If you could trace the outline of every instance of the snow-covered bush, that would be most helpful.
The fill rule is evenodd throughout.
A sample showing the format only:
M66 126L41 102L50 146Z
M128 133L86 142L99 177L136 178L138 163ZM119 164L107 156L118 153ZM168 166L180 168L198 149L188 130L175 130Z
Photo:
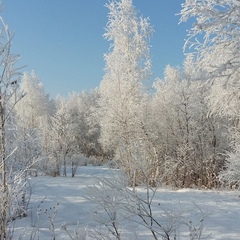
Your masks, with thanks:
M179 239L182 235L181 231L189 231L189 238L192 240L201 238L203 234L204 220L206 215L200 211L201 212L198 225L184 216L184 212L180 211L166 209L161 205L161 199L156 198L157 188L153 188L149 185L141 189L132 188L128 188L126 178L119 173L118 175L108 178L98 179L98 183L93 186L89 186L87 190L87 199L96 204L96 206L92 211L92 217L99 225L93 230L92 235L94 236L98 235L99 239L127 239L134 238L138 239L141 235L141 229L145 229L143 230L145 237L147 232L148 239L161 239L168 240ZM198 210L196 206L196 213Z
M235 189L239 188L240 184L240 152L238 151L234 151L236 152L229 153L224 166L223 170L220 172L219 177L220 181L226 186L227 185L234 189Z

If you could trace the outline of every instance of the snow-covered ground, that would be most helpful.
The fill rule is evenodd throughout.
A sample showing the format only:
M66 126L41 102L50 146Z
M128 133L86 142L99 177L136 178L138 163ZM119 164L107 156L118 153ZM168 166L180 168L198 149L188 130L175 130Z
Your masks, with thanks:
M51 239L51 233L56 236L56 239L70 239L64 229L76 230L84 236L85 230L91 230L97 227L98 223L91 218L91 212L94 208L95 204L86 199L86 188L97 182L99 177L111 177L115 170L110 170L106 167L86 166L79 167L77 175L73 178L69 177L49 177L43 176L32 178L31 183L33 190L28 217L16 221L14 232L14 239L41 239L39 240ZM184 189L176 191L169 189L159 189L156 194L154 200L154 211L159 211L163 209L167 212L176 214L180 213L184 220L188 219L198 226L203 214L207 215L204 220L203 236L207 236L207 239L225 240L232 239L240 239L240 192L235 192L200 190ZM152 239L148 231L139 226L139 238L134 234L135 238L131 233L132 225L125 229L130 232L123 239ZM144 194L144 189L138 188L137 190L140 194ZM190 239L187 232L181 239ZM138 229L135 223L134 228L135 233Z

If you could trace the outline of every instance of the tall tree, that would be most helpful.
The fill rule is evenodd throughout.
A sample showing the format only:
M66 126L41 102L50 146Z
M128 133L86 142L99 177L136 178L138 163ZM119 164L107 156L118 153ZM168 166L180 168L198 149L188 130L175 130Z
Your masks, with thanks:
M10 206L9 201L9 188L7 167L7 163L12 153L7 150L9 142L8 135L8 128L13 109L14 109L18 101L22 98L22 94L19 94L19 88L20 76L19 70L16 66L16 63L19 57L19 56L12 54L11 50L12 40L13 36L11 35L7 25L5 24L4 20L0 17L1 28L0 35L0 133L1 155L1 161L0 165L1 169L1 200L0 205L1 210L0 223L1 221L0 238L4 240L8 239L7 231L8 215L9 215L8 210Z
M53 161L53 170L52 168L53 173L52 174L60 175L60 171L62 166L63 166L63 176L67 176L66 168L67 166L67 156L71 155L73 151L76 147L73 134L70 130L71 124L71 120L69 114L68 116L67 107L67 100L60 96L59 95L56 99L56 111L51 118L50 140L51 148L50 150L52 154L51 153L50 159L54 160ZM50 165L50 163L47 164Z
M15 121L17 126L16 137L16 144L18 148L18 152L14 155L16 161L23 170L28 166L36 162L37 157L39 161L41 149L40 147L41 143L40 137L42 129L42 124L45 118L49 117L49 116L52 111L52 105L47 94L45 94L44 87L42 83L39 78L33 70L31 73L24 72L21 82L21 90L25 93L25 97L18 103L17 107L14 112L16 116ZM38 168L36 164L32 167Z
M143 97L143 80L148 79L151 73L151 63L149 55L149 47L148 42L153 30L147 18L138 17L136 10L131 0L121 0L119 1L111 1L107 6L109 10L107 27L104 36L111 44L109 51L104 57L106 64L105 71L105 75L100 85L100 115L101 137L101 142L104 147L115 152L116 158L125 152L125 161L120 164L125 166L125 170L128 169L128 172L132 172L131 167L131 146L137 133L137 120Z

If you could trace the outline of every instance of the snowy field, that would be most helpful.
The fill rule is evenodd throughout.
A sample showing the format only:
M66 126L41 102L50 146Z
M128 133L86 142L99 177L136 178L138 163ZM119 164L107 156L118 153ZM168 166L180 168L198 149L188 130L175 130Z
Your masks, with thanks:
M110 177L117 172L104 167L85 166L87 167L79 167L76 178L66 177L51 177L41 176L30 179L33 189L28 217L15 221L14 239L38 239L42 240L49 239L71 239L64 229L69 230L72 237L74 229L80 235L82 235L82 240L84 235L96 228L106 231L103 226L98 226L98 223L92 219L92 212L96 205L85 198L87 186L92 185L97 182L99 177ZM240 192L235 192L215 191L186 189L175 191L168 189L159 189L154 198L154 210L163 216L162 209L167 214L181 215L182 223L188 223L189 224L191 220L193 225L199 226L201 220L203 215L205 216L202 236L206 239L216 239L220 240L236 239L240 239ZM141 226L137 226L136 221L135 223L126 225L122 239L153 239L148 230ZM186 224L178 228L180 239L190 239L188 230L186 232ZM144 194L144 189L138 188L139 194ZM110 239L115 239L110 233ZM166 220L170 217L166 215Z

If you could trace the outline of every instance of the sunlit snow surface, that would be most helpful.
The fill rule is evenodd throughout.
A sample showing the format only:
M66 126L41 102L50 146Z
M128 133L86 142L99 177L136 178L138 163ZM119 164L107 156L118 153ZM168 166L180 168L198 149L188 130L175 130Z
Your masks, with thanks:
M73 178L69 177L48 177L44 176L34 177L30 180L33 190L28 216L15 222L14 239L31 239L29 236L35 232L35 238L40 240L51 239L51 220L56 212L54 223L55 233L56 239L70 239L62 228L66 227L71 231L82 229L89 231L95 228L99 228L98 224L91 217L91 210L96 206L84 198L86 194L86 187L91 185L97 182L99 177L110 177L117 172L104 167L88 166L78 168L77 176ZM159 189L154 199L153 209L157 212L163 209L167 212L171 212L175 214L181 214L185 221L189 220L198 226L203 214L206 215L204 222L203 237L207 235L207 239L219 239L223 240L234 239L240 239L240 192L232 191L233 192L185 189L175 191L166 189ZM123 234L123 239L153 239L148 231L142 227L135 224L131 225L127 224ZM180 239L189 239L188 233L186 227L182 226L179 230ZM139 194L144 194L144 189L138 188ZM35 225L35 230L30 227ZM110 235L111 239L115 239Z

